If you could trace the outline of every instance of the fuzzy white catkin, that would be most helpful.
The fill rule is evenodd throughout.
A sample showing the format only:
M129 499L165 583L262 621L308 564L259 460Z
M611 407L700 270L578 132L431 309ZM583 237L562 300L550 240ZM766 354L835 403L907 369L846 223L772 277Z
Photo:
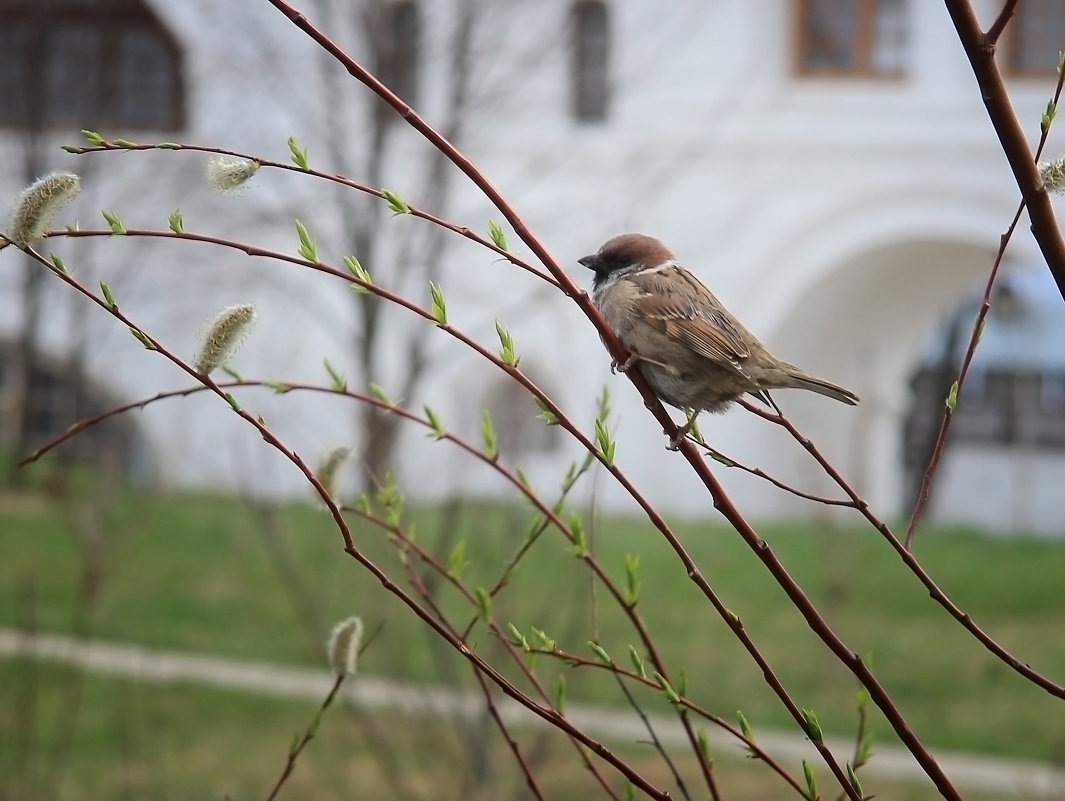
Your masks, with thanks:
M1065 192L1065 158L1061 158L1054 161L1048 162L1039 162L1037 166L1039 170L1041 178L1047 190L1060 194Z
M225 307L208 325L202 340L202 344L194 361L194 368L205 376L218 367L228 362L249 334L255 319L255 308L250 303Z
M358 656L363 632L363 624L360 617L354 616L339 622L334 628L329 638L327 646L327 655L330 666L337 676L350 676L356 673Z
M80 180L76 173L57 171L40 178L20 193L12 209L8 231L8 235L17 245L24 247L42 238L47 231L59 210L73 199L80 192Z
M208 160L206 167L206 176L208 184L212 189L222 193L232 192L241 188L258 170L260 165L257 161L244 159L226 155L221 155Z

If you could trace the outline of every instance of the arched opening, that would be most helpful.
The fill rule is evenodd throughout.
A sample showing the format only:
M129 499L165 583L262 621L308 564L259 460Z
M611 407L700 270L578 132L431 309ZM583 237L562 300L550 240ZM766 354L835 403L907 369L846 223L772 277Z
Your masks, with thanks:
M797 392L778 396L787 413L819 444L833 462L883 515L902 512L904 486L902 425L910 404L910 376L929 331L989 267L995 254L987 248L946 239L918 238L898 240L850 255L793 296L778 325L764 340L778 356L855 390L863 399L858 407L849 410ZM796 451L788 477L804 487L816 483L807 454ZM817 487L827 487L827 479Z

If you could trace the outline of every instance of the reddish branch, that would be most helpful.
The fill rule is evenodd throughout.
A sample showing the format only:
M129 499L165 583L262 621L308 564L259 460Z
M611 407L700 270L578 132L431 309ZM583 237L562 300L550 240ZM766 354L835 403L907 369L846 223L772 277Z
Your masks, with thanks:
M929 592L929 596L940 605L990 652L1019 674L1057 698L1065 699L1065 687L1049 679L1012 654L989 635L939 587L913 554L886 523L874 514L867 503L820 451L788 418L766 410L757 405L741 401L748 410L786 429L793 438L812 455L832 481L836 483L852 501L853 505L872 526L880 533L896 552L906 566Z
M955 406L960 394L990 309L992 292L1005 251L1025 206L1029 209L1032 230L1060 292L1065 298L1065 247L1048 194L1039 175L1037 162L1045 146L1053 114L1041 123L1041 133L1034 156L1030 151L1022 128L1015 114L995 59L996 44L1015 10L1017 0L1007 0L991 28L984 35L969 0L946 0L946 4L980 87L988 113L1022 194L1022 199L1011 223L1000 239L999 248L987 282L967 349L957 379ZM904 546L911 548L918 524L927 506L931 486L944 453L954 411L952 405L946 405L931 457L922 478L921 486L907 529ZM1065 80L1065 72L1060 71L1048 109L1056 113Z
M769 547L740 512L693 445L685 441L680 449L711 494L714 504L760 559L806 620L815 633L866 688L893 728L943 795L952 801L960 801L960 796L934 758L912 731L901 712L858 654L849 649L818 611ZM356 78L392 107L402 118L458 167L500 211L520 237L558 281L562 290L575 301L603 337L613 358L622 363L628 355L596 309L586 293L578 288L497 189L468 158L374 76L308 21L306 17L283 0L267 0ZM641 505L648 517L661 531L686 568L690 577L746 647L746 632L712 589L679 541L666 533L659 514L644 501ZM675 436L677 428L662 405L636 370L627 374L643 396L649 408L668 433ZM861 797L826 748L818 749L840 784L855 801ZM800 728L809 731L803 713L778 683L771 685ZM633 498L642 499L634 487L626 486Z
M1061 294L1065 299L1065 244L1048 194L1044 186L1023 129L1014 111L1001 73L995 61L997 40L1016 4L1015 0L1008 1L991 30L984 34L970 0L944 0L948 11L978 83L987 112L1029 212L1032 232Z

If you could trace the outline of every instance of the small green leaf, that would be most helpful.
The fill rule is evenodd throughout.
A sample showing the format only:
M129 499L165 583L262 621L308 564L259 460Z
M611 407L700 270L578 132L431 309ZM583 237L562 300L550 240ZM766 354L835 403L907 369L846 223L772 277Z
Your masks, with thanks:
M308 170L309 166L306 148L302 149L299 148L295 137L289 137L287 142L292 162L302 170Z
M290 743L288 755L291 757L297 754L303 736L297 732L292 737Z
M179 150L183 148L180 144L172 142L162 142L156 144L155 147L159 149L166 150Z
M489 220L489 233L492 241L501 251L508 251L505 233L500 224L493 220Z
M646 678L647 676L645 665L643 660L634 646L630 644L629 649L630 662L632 663L634 669L642 678Z
M559 418L555 414L540 397L534 395L533 398L540 410L538 418L542 420L549 425L557 425L560 423Z
M431 295L432 307L432 314L438 325L442 327L448 325L446 304L441 287L434 282L430 280L429 285Z
M741 710L737 710L737 719L741 732L746 739L752 742L755 742L753 731L747 719Z
M625 554L626 586L625 602L630 606L634 606L638 601L640 593L641 583L639 575L640 557L635 554Z
M727 467L732 467L736 466L736 462L723 454L713 449L709 449L708 454L713 460Z
M398 194L382 187L381 192L383 198L384 198L395 215L400 215L409 214L411 210L407 204Z
M589 554L586 534L582 519L574 513L569 522L573 537L573 544L572 548L574 555L580 558L584 558Z
M468 563L466 559L466 549L465 540L458 540L449 553L449 567L448 574L456 580L460 579L463 572Z
M508 629L514 641L521 646L525 652L529 652L531 647L523 633L511 622L508 625Z
M955 409L957 404L959 391L959 383L955 380L952 384L945 402L946 408L952 413Z
M287 383L272 381L267 381L263 384L273 390L275 394L285 394L291 391L293 387Z
M846 771L848 780L859 797L864 798L864 793L862 787L855 770L850 762L846 762Z
M234 411L238 412L242 411L242 408L232 393L225 393L225 398L227 402L231 407Z
M522 468L518 467L516 470L516 476L521 486L527 490L532 491L533 487L532 483L529 477Z
M303 223L297 219L295 225L300 242L300 246L298 252L302 257L309 261L314 262L318 261L316 247L309 234L307 229Z
M109 226L113 234L120 235L126 234L126 230L116 212L109 210L102 210L102 214Z
M243 381L243 376L235 369L227 365L221 365L221 369L225 374L231 378L236 381Z
M347 388L346 379L331 363L328 359L324 359L323 363L327 372L330 376L332 389L339 392L344 392Z
M531 631L534 637L539 641L541 650L545 650L551 652L555 651L557 647L557 643L542 630L535 627L531 627Z
M819 797L817 789L815 772L813 767L808 761L804 759L802 764L807 790L807 798L811 801L817 801Z
M176 234L180 234L184 232L183 218L179 208L177 209L169 215L168 222L170 230Z
M129 329L132 335L148 350L157 350L157 348L153 341L142 331L139 329L131 326Z
M635 786L630 782L626 782L624 801L636 801L636 793Z
M677 692L663 675L656 670L653 675L663 693L669 702L676 705L681 703L681 698Z
M109 311L114 311L117 309L117 304L110 288L105 282L101 281L100 284L101 292L103 296L104 302Z
M372 395L382 402L390 406L396 405L394 402L389 396L385 390L378 384L374 382L370 382L369 388Z
M483 446L486 454L490 460L494 460L498 458L499 454L498 449L498 440L490 414L488 410L484 410L482 417L481 429Z
M804 708L801 710L806 726L807 732L813 742L817 745L823 745L823 733L817 717L813 710Z
M137 143L131 142L131 141L119 138L112 141L112 145L119 148L127 149L137 147Z
M685 668L681 667L678 673L677 692L682 696L687 696L687 674Z
M554 698L554 704L556 709L560 714L564 714L566 702L566 683L565 674L559 674L556 682Z
M595 656L602 664L609 665L613 664L612 660L606 651L597 643L593 640L589 640L587 644Z
M705 760L708 762L712 762L711 750L708 736L704 728L700 727L697 731L697 741L700 752Z
M50 252L50 257L54 270L58 273L66 275L69 274L64 261L59 255L53 252Z
M478 586L475 590L475 595L477 599L478 611L479 616L483 622L487 623L491 619L492 605L492 597L485 588Z
M63 151L73 154L83 154L87 151L83 147L71 145L62 145L61 148Z
M102 145L104 142L103 138L96 132L90 130L84 129L80 132L91 145L98 146Z
M1052 99L1048 101L1048 102L1045 110L1041 118L1041 127L1044 132L1050 127L1056 116L1056 102Z
M343 260L350 273L362 283L352 283L351 288L355 291L361 293L366 293L370 291L362 284L373 284L372 279L369 273L364 267L358 259L353 256L344 256Z
M607 466L613 466L614 461L615 445L607 429L603 417L598 417L595 422L595 435L597 447Z
M447 433L437 413L429 406L425 404L424 409L427 418L432 428L432 432L431 436L438 441L446 437Z
M516 367L519 360L515 353L513 337L502 322L497 319L495 323L496 332L500 340L501 346L500 357L504 364L511 367Z
M610 392L608 387L604 385L597 399L597 416L605 421L609 418L611 410L610 401Z

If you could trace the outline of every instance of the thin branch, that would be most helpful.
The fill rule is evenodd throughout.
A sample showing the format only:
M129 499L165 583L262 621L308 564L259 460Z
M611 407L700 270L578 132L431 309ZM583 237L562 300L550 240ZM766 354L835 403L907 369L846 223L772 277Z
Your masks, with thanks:
M985 35L986 43L992 47L996 46L998 41L1010 20L1014 14L1017 4L1017 0L1005 0L1003 7L994 22Z
M1000 238L999 247L986 284L971 336L956 380L955 405L960 400L962 388L982 333L986 318L991 306L993 288L1006 250L1025 207L1028 205L1034 234L1037 216L1021 183L1022 199L1008 228ZM905 539L906 548L911 549L917 527L928 503L932 483L945 450L954 410L951 405L945 405L943 416L932 454L922 478L920 490L909 522ZM1011 129L1020 127L1006 97L1006 107L997 104L993 107L985 97L993 122L997 113L1002 117L1002 125ZM1053 115L1049 115L1041 125L1041 134L1036 149L1034 159L1029 155L1024 156L1038 175L1038 170L1035 166L1045 147ZM1049 108L1057 108L1065 81L1065 72L1060 71ZM1001 80L993 59L981 69L995 73L986 79L995 78L1001 85ZM1039 190L1036 194L1049 204L1048 196L1039 178ZM1051 218L1049 223L1053 225L1056 239L1060 242L1061 238L1051 208ZM1047 262L1061 290L1062 282L1054 272L1055 266L1048 257ZM1023 158L1019 153L1012 157L1003 139L1003 145L1012 166L1014 158ZM1012 12L1011 3L1007 2L999 19ZM966 25L972 25L971 13L965 17ZM959 35L966 41L959 26ZM973 62L973 68L977 71L977 62ZM1028 146L1022 142L1026 153ZM981 73L977 72L978 81Z
M267 797L266 801L274 801L283 786L294 770L297 760L306 747L316 735L322 716L332 703L345 679L345 674L338 674L331 688L320 707L314 719L305 731L302 737L289 751L285 765L273 788Z
M1032 232L1061 294L1065 299L1065 244L1049 195L1044 186L1023 129L1015 113L1001 73L995 61L995 42L983 33L970 0L943 0L970 63L990 119L1029 212ZM1061 79L1059 75L1058 89L1060 93Z
M382 190L340 175L302 167L224 148L180 143L128 143L120 145L104 140L99 145L78 147L66 146L66 151L76 155L117 152L139 152L156 150L193 152L231 156L256 163L261 167L305 174L356 190L362 193L384 200L385 196ZM442 218L430 212L408 203L409 214L472 241L493 252L516 266L558 288L558 282L554 278L496 245L493 241L478 234L469 227Z
M913 554L895 534L889 526L872 512L868 503L862 498L812 442L786 416L778 416L746 401L741 401L745 408L771 422L784 427L799 444L810 453L827 474L854 502L855 507L862 515L884 538L900 557L906 566L927 590L930 597L942 607L991 653L1019 674L1057 698L1065 699L1065 687L1049 679L1012 654L989 635L939 587Z

